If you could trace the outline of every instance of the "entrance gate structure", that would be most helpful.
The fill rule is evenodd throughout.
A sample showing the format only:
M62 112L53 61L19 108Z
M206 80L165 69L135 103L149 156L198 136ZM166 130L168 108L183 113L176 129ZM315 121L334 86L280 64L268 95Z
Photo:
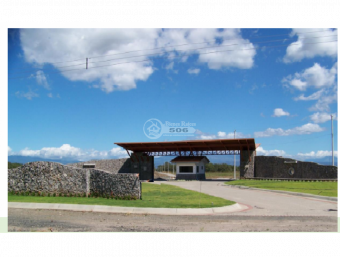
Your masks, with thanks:
M130 157L131 163L131 173L139 173L140 179L153 181L154 177L154 156L195 156L218 155L240 155L240 177L245 178L254 177L254 173L256 149L260 144L255 144L255 138L241 138L239 139L227 139L205 140L174 141L156 142L114 143L119 146L120 146L126 150Z

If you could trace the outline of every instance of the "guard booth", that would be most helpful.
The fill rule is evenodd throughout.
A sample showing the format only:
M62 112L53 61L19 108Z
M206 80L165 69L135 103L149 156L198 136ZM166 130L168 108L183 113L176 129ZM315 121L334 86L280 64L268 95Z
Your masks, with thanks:
M204 157L209 161L205 156L210 155L240 155L240 177L243 178L254 177L254 168L256 149L260 144L255 145L255 138L242 138L240 139L227 139L205 140L174 141L156 142L117 143L115 144L125 149L130 157L131 163L131 173L139 173L140 179L145 180L153 181L154 177L154 156L166 156L189 157L191 158L196 157ZM195 170L194 174L200 173ZM193 164L196 168L199 165Z
M205 166L208 162L209 164L209 159L205 156L179 156L170 161L176 164L176 179L191 180L205 180Z

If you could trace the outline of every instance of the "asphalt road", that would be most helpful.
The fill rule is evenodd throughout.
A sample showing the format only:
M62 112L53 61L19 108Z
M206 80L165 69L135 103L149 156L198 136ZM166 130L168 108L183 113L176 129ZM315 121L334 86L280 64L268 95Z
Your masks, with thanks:
M102 231L111 232L186 232L190 231L197 232L231 232L235 231L260 232L336 232L338 228L337 221L337 202L328 201L305 197L289 195L278 193L223 186L223 182L213 181L205 181L201 182L195 181L187 182L173 181L156 182L174 185L231 200L249 206L248 210L239 212L214 215L196 216L189 215L181 216L129 214L123 214L65 211L53 210L37 210L9 208L8 231L48 232L89 231L98 232Z
M130 214L120 214L85 212L46 210L16 209L8 209L9 216L8 221L8 230L11 232L302 232L333 232L337 231L337 218L333 217L292 217L272 216L268 217L264 216L215 215L195 216L186 215L182 216L152 215Z
M173 185L192 190L223 198L247 205L251 208L250 210L231 214L229 215L243 215L250 216L248 215L263 216L263 215L270 216L318 216L337 217L337 202L317 199L308 197L296 196L279 193L248 189L242 189L234 187L224 186L224 182L214 181L192 181L188 182L182 181L163 181L154 183L161 183Z

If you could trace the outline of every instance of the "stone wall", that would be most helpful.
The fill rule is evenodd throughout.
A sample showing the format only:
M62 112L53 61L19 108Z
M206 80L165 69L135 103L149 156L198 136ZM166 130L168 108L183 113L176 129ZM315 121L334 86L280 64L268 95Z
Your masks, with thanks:
M131 170L131 162L130 158L123 158L121 159L112 159L96 160L92 160L85 162L74 163L72 164L67 164L67 166L70 166L78 168L83 168L83 164L86 163L95 163L96 165L96 169L104 170L108 172L113 174L122 173L132 173Z
M256 151L254 150L249 150L251 151L245 150L241 150L240 155L240 177L243 178L252 178L254 177L255 165L255 157ZM249 154L250 156L250 162L249 159Z
M112 174L96 170L91 170L90 175L90 188L91 194L95 192L99 193L101 195L126 196L133 196L140 200L140 182L138 177L134 174Z
M82 162L70 164L66 164L72 167L83 168L84 163L92 163L96 164L95 169L106 171L113 174L128 173L139 174L139 179L142 180L154 181L154 156L146 156L142 153L131 153L131 158L115 159L91 160L86 162Z
M24 192L65 194L85 194L97 192L99 195L108 194L121 197L128 196L139 199L141 187L139 179L136 174L112 174L101 170L93 169L82 169L51 162L43 162L31 162L17 168L8 170L8 191Z
M316 163L311 162L307 162L297 161L293 159L273 156L256 156L255 168L255 172L254 177L273 178L290 178L313 179L337 179L337 167L335 166L320 165ZM291 168L295 171L290 175L289 171Z

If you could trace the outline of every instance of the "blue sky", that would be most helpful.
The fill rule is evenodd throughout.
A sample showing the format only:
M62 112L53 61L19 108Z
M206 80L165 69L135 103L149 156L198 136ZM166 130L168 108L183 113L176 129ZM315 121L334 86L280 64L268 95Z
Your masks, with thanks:
M323 158L331 155L331 129L330 114L337 118L337 41L337 30L309 28L305 29L100 29L39 29L9 30L8 41L8 145L9 155L35 156L45 158L71 158L77 160L126 157L126 152L112 143L125 142L231 138L235 129L238 137L255 137L256 143L262 143L257 155L277 155L298 158ZM156 140L147 139L143 131L143 124L151 118L172 122L184 121L195 123L196 134L191 137L163 136ZM333 120L335 149L337 151L337 120ZM90 57L88 70L84 70L86 57Z

